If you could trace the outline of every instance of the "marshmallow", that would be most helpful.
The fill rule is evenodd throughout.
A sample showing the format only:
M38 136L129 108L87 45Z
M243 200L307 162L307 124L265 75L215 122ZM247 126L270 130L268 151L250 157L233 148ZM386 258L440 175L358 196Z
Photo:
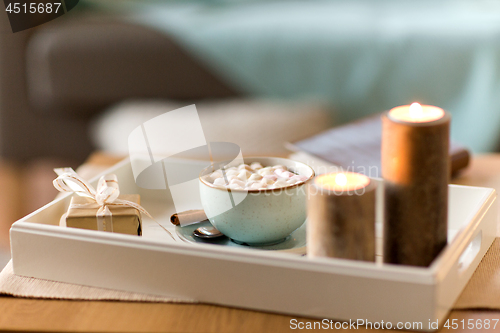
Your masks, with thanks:
M285 178L290 178L292 177L296 175L288 171L283 171L280 175L280 177ZM277 171L276 169L275 173Z
M228 181L229 182L235 179L239 179L237 177L237 175L229 175L231 176L226 176L226 177ZM224 179L223 176L222 178Z
M222 186L226 185L225 181L222 177L220 178L215 179L213 184L215 185Z
M212 183L215 179L222 177L222 172L219 170L218 170L214 172L209 175L209 177L211 180Z
M265 179L269 179L273 181L276 181L278 178L278 176L274 175L268 175L264 176Z
M281 169L285 171L288 169L284 166L282 165L276 165L272 167L274 170Z
M279 179L273 184L277 187L284 187L288 185L286 181L282 179Z
M258 183L258 181L248 181L245 185L246 188L251 188L251 187L254 183Z
M227 176L235 175L235 176L239 174L239 171L234 169L230 169L232 170L229 170L224 173L226 173L226 177Z
M263 175L261 176L271 175L273 174L273 170L272 168L266 167L267 168L263 168L259 170L258 169L258 174Z
M237 178L234 179L230 181L230 185L234 185L235 184L241 187L245 187L245 182L242 181Z
M267 186L268 185L261 182L258 182L251 185L252 190L253 189L265 189Z
M250 167L254 170L259 170L263 168L262 164L259 162L254 162L250 164Z
M308 177L302 175L298 175L292 172L288 171L286 167L282 165L276 165L272 167L263 167L261 163L257 162L253 162L249 167L247 164L241 164L236 167L225 167L225 180L221 170L217 170L203 178L208 182L212 183L216 186L221 188L240 189L271 189L285 187L306 181Z
M242 169L238 175L237 178L241 180L242 181L246 182L252 174L251 172L245 169Z
M291 179L296 180L300 182L305 181L309 178L308 177L301 175L295 175L290 178Z
M244 169L250 171L248 172L252 172L254 171L251 167L246 164L242 164L238 166L238 170L240 171Z
M260 175L256 173L252 174L249 178L249 180L253 180L257 181L262 179L263 177Z
M267 184L268 185L275 184L275 181L271 179L267 178L263 178L261 181L261 183Z

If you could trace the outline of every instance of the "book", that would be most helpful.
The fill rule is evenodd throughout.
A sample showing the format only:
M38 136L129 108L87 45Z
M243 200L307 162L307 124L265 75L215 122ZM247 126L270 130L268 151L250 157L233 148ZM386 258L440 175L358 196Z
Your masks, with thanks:
M377 175L373 174L374 170L381 171L381 138L382 130L381 115L377 114L366 118L327 130L309 138L287 144L287 148L295 152L304 152L340 167L347 171L352 171L361 173L371 177L381 177L380 173ZM457 175L460 171L468 166L470 159L470 154L468 150L461 145L450 141L451 176Z

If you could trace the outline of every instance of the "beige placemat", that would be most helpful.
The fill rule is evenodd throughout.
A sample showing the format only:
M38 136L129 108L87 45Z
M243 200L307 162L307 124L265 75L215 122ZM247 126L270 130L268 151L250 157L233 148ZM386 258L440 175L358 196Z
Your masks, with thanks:
M9 295L20 297L32 298L55 299L88 300L106 300L127 301L152 302L196 303L195 301L184 299L179 299L168 297L137 293L92 287L72 284L14 275L11 260L0 273L0 294Z
M167 297L136 293L84 286L25 277L14 275L10 261L0 274L0 293L19 297L57 299L88 300L107 300L153 302L187 302L192 303L195 301L189 300L175 299ZM453 308L458 309L493 309L500 310L500 238L496 238L489 250L486 254L459 298Z

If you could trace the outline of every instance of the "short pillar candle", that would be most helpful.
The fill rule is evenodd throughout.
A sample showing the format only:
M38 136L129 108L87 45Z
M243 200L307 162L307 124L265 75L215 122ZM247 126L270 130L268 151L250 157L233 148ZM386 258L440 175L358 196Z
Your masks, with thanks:
M364 175L348 172L321 175L315 178L308 187L308 203L307 240L307 252L309 257L329 257L367 261L375 261L375 194L376 184Z
M382 116L382 176L384 180L384 263L418 266L429 266L434 259L447 244L447 228L448 186L450 170L449 153L449 139L450 115L441 108L414 103L410 106L402 106L394 108Z

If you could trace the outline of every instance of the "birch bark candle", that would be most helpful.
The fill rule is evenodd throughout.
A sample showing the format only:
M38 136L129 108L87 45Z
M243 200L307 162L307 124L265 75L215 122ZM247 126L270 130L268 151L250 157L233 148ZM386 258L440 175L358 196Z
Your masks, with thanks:
M375 261L375 194L376 184L371 182L369 178L360 174L348 172L344 173L332 173L319 176L308 186L307 254L311 257L331 257L367 261Z
M388 263L427 267L447 244L447 223L449 168L449 139L450 115L441 108L414 103L410 106L398 106L382 116L382 175L384 179L384 197L385 201L384 222L384 262Z

